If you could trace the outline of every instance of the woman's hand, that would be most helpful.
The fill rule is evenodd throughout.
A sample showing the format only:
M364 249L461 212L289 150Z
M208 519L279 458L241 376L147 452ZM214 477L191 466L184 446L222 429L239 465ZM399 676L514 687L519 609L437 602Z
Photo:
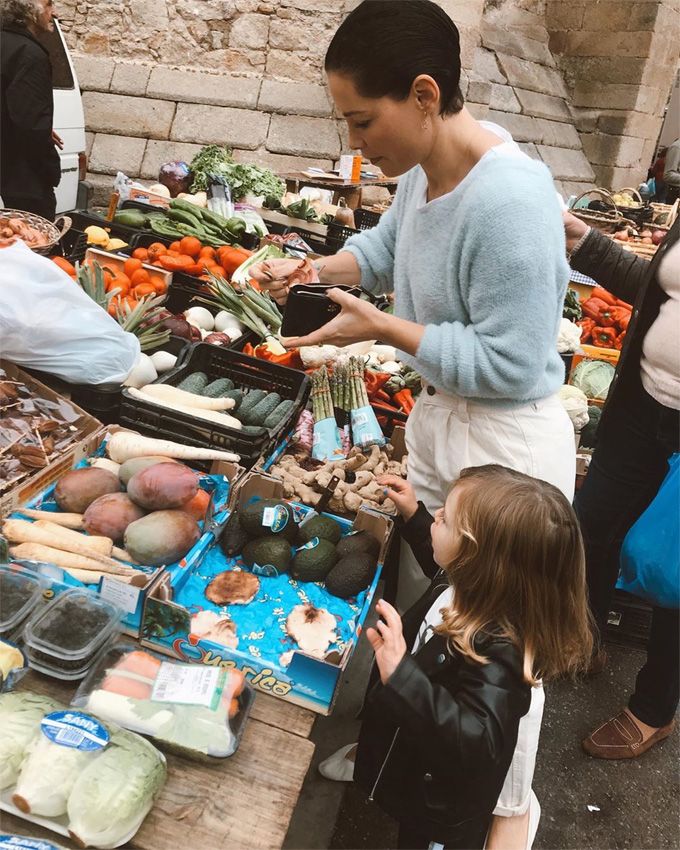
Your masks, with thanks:
M587 224L575 216L568 212L563 212L563 219L565 230L567 252L571 253L578 242L589 229Z
M318 330L306 336L284 339L282 344L289 348L322 344L331 344L340 347L367 340L374 340L380 337L383 315L375 306L343 290L333 289L328 291L327 296L342 307L340 314Z
M382 619L377 622L376 627L367 629L366 635L374 651L382 683L386 684L406 654L407 648L402 631L402 621L396 609L384 600L377 602L376 611Z
M258 283L261 289L269 292L278 305L282 305L286 303L290 286L298 284L319 282L318 275L310 262L293 258L289 259L273 259L254 265L250 270L250 274Z
M406 521L410 520L414 516L418 509L418 502L413 488L408 482L396 475L381 475L376 478L377 483L387 488L386 493L387 497L393 501L401 517Z

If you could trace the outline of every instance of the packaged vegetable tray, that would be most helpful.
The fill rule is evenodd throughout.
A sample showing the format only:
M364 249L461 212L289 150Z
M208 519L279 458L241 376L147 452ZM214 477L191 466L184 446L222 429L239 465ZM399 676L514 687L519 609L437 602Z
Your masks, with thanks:
M233 755L238 748L254 698L253 692L240 671L221 667L181 663L131 645L119 645L108 650L82 684L72 702L73 706L136 732L149 736L159 746L188 757L206 761L219 760Z
M17 631L41 601L44 588L47 584L40 575L15 564L0 566L0 638L8 637Z
M70 709L50 697L25 692L0 694L0 727L3 731L0 741L0 809L71 839L79 848L95 847L107 850L128 844L137 832L165 783L167 770L165 758L151 743L140 736L90 715Z
M142 433L182 442L187 445L216 448L235 452L240 456L240 464L248 470L262 457L267 455L291 429L301 410L305 407L311 386L310 378L302 372L248 356L233 350L200 342L192 348L180 366L168 372L155 383L186 388L185 380L191 376L201 375L203 381L213 382L219 379L231 379L237 391L258 391L263 395L276 392L282 401L291 402L285 415L274 427L251 427L239 429L217 424L136 398L124 389L120 413L120 424Z

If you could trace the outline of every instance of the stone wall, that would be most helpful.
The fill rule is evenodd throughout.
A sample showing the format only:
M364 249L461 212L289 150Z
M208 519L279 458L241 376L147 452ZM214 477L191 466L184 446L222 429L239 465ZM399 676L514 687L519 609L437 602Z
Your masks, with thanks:
M203 143L221 143L233 146L236 159L266 165L279 172L314 165L328 168L348 146L344 123L335 119L323 79L322 63L326 47L341 19L359 0L124 0L61 0L59 10L83 91L92 181L106 193L117 170L147 179L155 179L159 165L170 158L190 159ZM462 86L472 113L504 125L529 154L546 162L566 195L605 179L604 166L626 162L630 180L646 171L650 142L663 107L662 86L655 99L643 93L658 81L653 71L672 51L665 34L672 30L665 13L680 0L606 0L455 0L437 0L459 25L465 78ZM636 12L644 38L635 30L622 29L621 41L609 38L607 50L624 52L617 64L584 64L575 57L598 39L577 41L578 28L595 19L584 9L601 5L657 8L653 21ZM586 92L588 75L600 69L639 94L643 108L632 110L630 98L606 104L595 103L595 87ZM628 56L624 50L631 42L654 59ZM618 138L616 143L595 137Z

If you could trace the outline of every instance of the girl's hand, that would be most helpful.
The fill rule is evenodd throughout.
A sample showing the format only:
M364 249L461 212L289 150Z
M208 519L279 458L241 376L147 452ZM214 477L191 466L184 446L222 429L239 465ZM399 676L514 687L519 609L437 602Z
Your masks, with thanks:
M406 654L407 648L402 632L402 621L396 609L384 600L380 600L377 604L376 609L378 614L382 619L377 622L376 627L367 629L366 635L375 653L382 683L386 684Z
M404 520L408 521L414 516L418 509L418 502L414 491L412 487L408 482L396 475L381 475L376 478L377 483L387 488L386 493L387 497L393 501L400 515Z
M277 304L285 305L287 299L290 286L300 283L313 283L318 282L318 275L310 262L293 258L289 259L273 259L254 265L250 270L250 274L258 283L261 289L269 292Z
M289 348L293 348L323 344L330 344L341 347L355 343L378 338L383 315L375 306L357 297L342 290L332 289L327 294L330 299L342 307L340 314L318 330L306 336L284 339L282 344Z

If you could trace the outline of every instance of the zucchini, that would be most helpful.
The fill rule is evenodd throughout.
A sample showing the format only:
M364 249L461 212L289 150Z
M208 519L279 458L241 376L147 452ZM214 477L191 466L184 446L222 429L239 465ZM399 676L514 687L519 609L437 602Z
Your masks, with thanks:
M239 414L238 418L242 418L252 407L254 407L268 395L267 391L263 390L250 390L245 396L240 404L238 412Z
M235 389L222 393L221 398L228 398L234 400L234 407L232 410L232 414L238 409L244 397L243 391L236 389Z
M267 433L265 428L261 426L243 425L241 429L240 433L249 436L255 436L253 437L261 436Z
M179 383L176 388L199 395L201 394L208 383L208 378L206 374L202 372L196 372L190 374Z
M264 421L263 426L271 431L281 424L288 414L294 407L294 400L283 400Z
M247 409L246 413L240 417L245 425L263 426L266 419L278 406L282 401L280 395L276 393L270 393L254 406Z
M234 382L228 378L220 378L209 383L203 390L201 394L208 397L215 398L223 396L223 394L234 389Z

